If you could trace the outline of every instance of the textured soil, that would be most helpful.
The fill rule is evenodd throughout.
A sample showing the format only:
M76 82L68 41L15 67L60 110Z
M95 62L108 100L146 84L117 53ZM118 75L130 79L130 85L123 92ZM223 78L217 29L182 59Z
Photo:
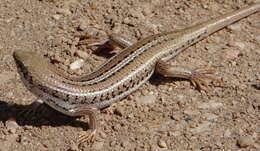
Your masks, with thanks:
M119 52L119 49L110 51L106 48L96 52L97 47L87 48L77 36L86 34L95 35L99 37L106 37L112 33L117 33L134 42L147 36L157 33L184 28L248 5L259 0L241 0L231 1L217 0L213 1L191 0L187 1L177 0L131 0L127 1L119 0L30 0L1 0L0 5L0 151L26 150L30 151L39 150L69 150L73 151L82 150L126 150L163 151L170 150L179 151L183 150L208 151L226 150L255 151L260 149L260 71L260 13L256 13L233 24L217 32L189 48L176 58L172 60L172 64L180 64L195 68L213 68L217 71L214 75L223 82L221 87L211 82L208 92L199 92L189 81L178 79L165 79L156 74L144 85L140 89L118 103L100 111L98 119L100 126L94 141L79 144L77 140L79 135L84 134L87 129L88 118L71 118L57 112L45 105L40 105L42 109L26 114L22 112L27 110L31 107L31 103L37 100L24 86L17 72L12 55L13 51L17 49L33 50L49 58L56 66L74 74L90 72L114 54ZM72 70L71 66L74 61L84 63L80 69Z

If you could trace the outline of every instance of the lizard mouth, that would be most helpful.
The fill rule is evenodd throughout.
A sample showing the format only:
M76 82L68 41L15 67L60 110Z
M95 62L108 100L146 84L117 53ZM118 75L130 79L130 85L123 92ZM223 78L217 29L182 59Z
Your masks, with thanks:
M24 76L27 72L28 74L27 68L26 68L24 63L21 58L22 58L20 54L21 54L20 51L16 50L18 51L16 51L13 53L13 57L15 61L17 68L18 71L21 76Z

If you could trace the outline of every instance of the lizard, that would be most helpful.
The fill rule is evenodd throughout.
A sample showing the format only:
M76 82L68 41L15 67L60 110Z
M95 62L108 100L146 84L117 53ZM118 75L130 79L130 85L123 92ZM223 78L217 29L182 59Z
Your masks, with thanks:
M109 106L127 96L136 90L150 78L155 71L165 77L177 77L187 79L200 89L205 89L206 85L204 80L210 78L207 74L212 74L213 70L193 70L180 66L174 66L167 63L168 61L176 56L188 47L215 32L235 22L260 10L260 2L256 3L210 20L184 29L161 33L149 36L133 44L115 37L114 41L124 48L121 52L108 59L105 63L101 65L92 72L77 76L68 74L55 68L48 59L31 50L15 50L13 55L18 71L23 82L28 89L47 104L56 110L66 115L75 117L89 115L89 128L86 133L81 136L79 140L83 142L92 138L96 133L98 126L97 114L98 110Z

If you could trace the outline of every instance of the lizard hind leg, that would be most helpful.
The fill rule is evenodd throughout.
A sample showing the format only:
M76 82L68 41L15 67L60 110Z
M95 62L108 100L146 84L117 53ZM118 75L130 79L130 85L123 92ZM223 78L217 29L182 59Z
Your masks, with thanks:
M213 69L195 69L197 70L190 69L184 66L172 65L169 64L164 61L161 60L157 63L155 71L161 75L162 75L165 77L183 78L184 79L190 80L193 85L200 91L203 90L203 91L207 91L208 89L208 85L207 80L212 80L221 83L220 80L212 76L215 72L215 70Z
M81 106L83 107L78 107L70 111L72 117L73 115L74 117L81 116L89 116L89 124L88 129L85 133L80 135L78 141L80 143L86 142L89 141L93 142L94 138L95 137L98 126L97 115L98 109L96 107L92 106Z

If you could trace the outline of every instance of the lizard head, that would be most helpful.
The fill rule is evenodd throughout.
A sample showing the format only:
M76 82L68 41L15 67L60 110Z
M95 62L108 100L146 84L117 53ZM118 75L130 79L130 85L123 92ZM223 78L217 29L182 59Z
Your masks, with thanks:
M32 81L32 79L34 79L42 75L43 72L48 71L48 64L49 62L47 58L45 58L37 53L33 51L19 50L15 50L13 54L14 59L16 64L18 73L19 73L22 80L22 81L26 83Z
M20 72L20 70L24 71L41 70L47 67L48 61L47 59L37 53L33 51L23 50L15 50L13 54L14 59L16 63L17 67Z

